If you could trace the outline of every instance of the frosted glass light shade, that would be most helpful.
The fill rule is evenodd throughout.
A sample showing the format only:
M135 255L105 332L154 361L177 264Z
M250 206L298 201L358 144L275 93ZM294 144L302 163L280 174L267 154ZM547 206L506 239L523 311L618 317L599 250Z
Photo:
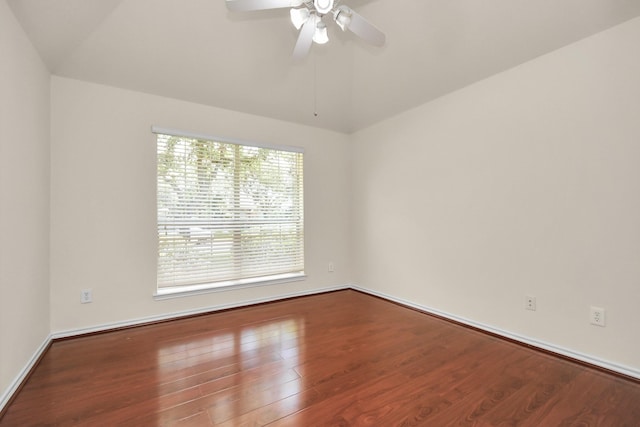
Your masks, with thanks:
M316 30L313 37L313 41L318 44L324 44L328 42L329 40L326 25L321 21L317 23Z
M334 17L335 21L344 32L349 26L351 22L351 14L349 9L343 6L341 6L336 12Z
M297 9L293 7L290 11L291 20L295 28L299 30L309 18L310 14L309 10L305 7Z

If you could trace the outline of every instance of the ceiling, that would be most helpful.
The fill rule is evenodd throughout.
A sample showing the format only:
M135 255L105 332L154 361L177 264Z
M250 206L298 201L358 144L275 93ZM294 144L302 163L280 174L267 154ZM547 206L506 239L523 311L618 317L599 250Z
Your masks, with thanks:
M381 48L369 46L348 32L344 33L332 22L328 23L330 42L325 45L313 45L310 55L298 63L290 58L298 34L290 23L287 9L250 12L229 12L223 0L6 0L51 72L57 75L200 103L349 133L640 15L640 0L342 0L386 33L388 42Z

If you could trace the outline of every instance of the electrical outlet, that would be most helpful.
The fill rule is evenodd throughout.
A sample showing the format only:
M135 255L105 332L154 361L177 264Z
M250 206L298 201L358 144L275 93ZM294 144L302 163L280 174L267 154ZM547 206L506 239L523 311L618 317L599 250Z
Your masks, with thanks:
M591 306L590 309L590 323L594 325L604 327L606 324L605 313L605 309L603 308Z
M328 265L328 272L332 273L333 272L335 271L334 263L333 262L329 262Z
M81 291L81 296L80 301L82 304L91 303L92 301L92 290L90 289L84 289L82 290Z
M536 298L532 296L525 296L525 309L533 311L537 310L536 309Z

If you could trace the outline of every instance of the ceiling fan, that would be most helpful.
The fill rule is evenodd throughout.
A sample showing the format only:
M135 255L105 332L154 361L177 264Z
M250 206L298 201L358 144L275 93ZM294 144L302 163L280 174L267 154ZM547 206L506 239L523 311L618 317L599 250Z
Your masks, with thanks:
M251 11L282 8L291 8L290 15L292 23L300 32L293 53L294 59L300 59L306 56L313 42L320 44L328 42L327 28L323 18L328 15L332 18L343 31L349 30L371 44L377 46L383 46L386 39L385 34L346 5L339 5L340 0L226 0L227 8L232 11Z

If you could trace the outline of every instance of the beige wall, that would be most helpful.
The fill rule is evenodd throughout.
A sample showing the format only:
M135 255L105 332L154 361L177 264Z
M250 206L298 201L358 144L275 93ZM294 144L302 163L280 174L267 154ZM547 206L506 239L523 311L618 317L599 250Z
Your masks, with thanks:
M640 131L640 18L542 57L366 129L353 136L353 197L355 282L361 286L501 330L631 368L640 375L640 341L636 327L640 324ZM607 308L606 328L589 325L589 305ZM537 296L537 312L524 311L524 296Z
M0 3L0 101L0 408L12 383L20 376L26 365L49 335L49 270L48 266L49 242L49 74L5 2Z
M51 220L51 283L52 331L56 333L181 312L310 291L349 283L350 275L348 210L349 202L348 137L342 134L200 105L57 77L52 77ZM153 299L156 283L156 244L155 137L151 132L152 125L238 139L305 147L305 227L307 279L303 281L159 301ZM80 292L82 288L92 288L94 303L79 304ZM329 274L326 267L330 261L335 263L336 271Z

